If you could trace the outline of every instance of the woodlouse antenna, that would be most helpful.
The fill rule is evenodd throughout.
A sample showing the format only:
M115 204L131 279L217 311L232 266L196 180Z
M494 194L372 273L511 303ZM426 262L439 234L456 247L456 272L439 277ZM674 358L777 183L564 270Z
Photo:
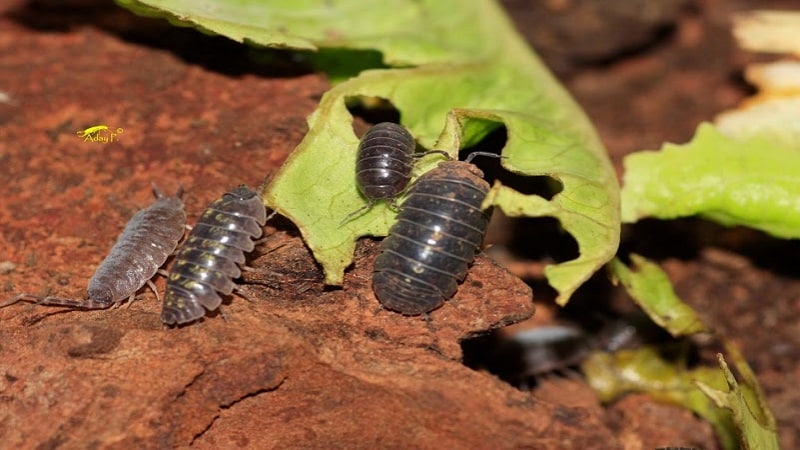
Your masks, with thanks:
M350 221L353 218L362 215L371 209L375 202L375 200L369 200L366 205L352 212L346 216L343 220L339 222L339 227Z
M35 304L50 306L62 306L80 309L106 309L114 303L104 303L92 301L91 299L72 299L50 296L46 297L28 293L23 293L15 296L0 305L0 309L22 301L28 301Z
M490 152L478 151L476 151L471 153L465 158L464 162L469 163L477 156L484 156L498 158L503 159L507 157Z

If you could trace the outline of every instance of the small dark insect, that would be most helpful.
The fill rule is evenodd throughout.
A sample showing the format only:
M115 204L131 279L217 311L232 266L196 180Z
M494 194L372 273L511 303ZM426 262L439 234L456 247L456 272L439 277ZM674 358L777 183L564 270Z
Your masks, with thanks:
M221 299L218 293L229 295L237 288L232 280L242 275L239 265L245 262L245 253L254 250L254 240L262 235L262 226L267 222L266 209L257 193L242 185L208 205L178 252L168 277L161 318L162 322L169 325L186 323L203 317L206 309L210 311L219 307Z
M513 335L509 343L521 351L522 377L535 377L579 365L583 361L593 352L598 351L613 352L634 345L640 337L635 327L622 321L616 321L605 325L597 334L589 334L577 327L566 325L557 325L538 327L521 331Z
M429 312L437 308L454 295L481 246L489 220L489 214L480 208L489 190L489 185L482 177L482 172L470 162L473 157L479 155L498 156L492 153L474 152L464 161L445 161L416 180L409 189L407 197L401 206L397 220L381 244L381 254L376 258L373 275L373 288L377 297L383 306L406 315L416 315Z
M647 338L640 329L626 319L615 319L602 325L599 329L591 331L577 324L561 323L514 331L508 330L467 340L463 344L465 364L474 369L484 369L524 391L529 390L542 380L559 375L573 376L582 363L594 352L615 352L622 349L631 349L641 346Z
M65 306L84 309L104 309L128 299L132 301L134 296L146 283L156 292L150 280L173 252L184 233L186 216L181 198L183 189L179 189L174 197L166 197L153 185L157 200L150 206L136 213L126 226L108 255L99 266L89 282L86 298L82 300L53 297L43 297L32 294L20 294L10 299L0 306L4 307L22 300L34 301L39 304Z
M410 180L413 167L417 156L415 156L416 144L414 138L403 126L390 122L383 122L375 125L366 132L359 143L356 164L356 182L359 190L368 201L367 205L348 215L341 223L345 223L353 217L368 210L377 202L381 200L388 201L392 207L396 207L395 203L396 199L406 188ZM419 156L435 153L447 155L444 151L434 150Z

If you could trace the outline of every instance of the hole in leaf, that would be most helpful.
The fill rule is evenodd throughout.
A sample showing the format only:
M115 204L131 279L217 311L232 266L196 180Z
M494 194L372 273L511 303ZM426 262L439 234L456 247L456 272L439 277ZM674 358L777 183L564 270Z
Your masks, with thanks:
M519 261L537 260L547 264L564 262L575 259L579 256L579 250L577 242L571 234L565 231L557 219L548 217L528 218L513 218L506 216L499 209L494 212L490 226L485 242L485 246L490 247L487 253L500 262L507 258ZM502 258L494 256L497 254L503 254Z
M504 185L525 195L537 195L549 200L564 189L562 183L551 176L528 176L511 172L503 168L501 164L501 158L496 158L480 156L476 156L471 162L480 168L484 173L484 178L492 184L494 180L498 180ZM489 133L476 144L460 150L458 159L465 160L472 152L485 152L500 155L501 151L507 142L507 131L504 126L500 126Z
M353 126L356 134L359 138L373 125L384 122L400 123L401 116L400 112L389 100L379 97L352 96L346 98L346 105L348 110L354 118Z

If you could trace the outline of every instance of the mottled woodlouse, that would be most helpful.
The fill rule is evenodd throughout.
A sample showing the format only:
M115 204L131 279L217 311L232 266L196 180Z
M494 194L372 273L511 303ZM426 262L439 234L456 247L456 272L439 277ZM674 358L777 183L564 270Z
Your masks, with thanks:
M186 217L182 200L182 188L172 197L165 196L153 185L157 200L148 207L136 213L128 223L107 256L98 267L89 282L86 296L84 300L53 297L45 297L26 293L20 294L10 299L0 307L7 306L21 300L33 301L39 304L63 306L85 309L104 309L128 299L132 301L136 293L147 283L156 292L150 280L173 252L184 234Z
M221 303L220 293L229 295L237 288L232 280L242 275L239 265L245 263L245 253L253 250L255 245L253 241L262 235L262 227L267 221L266 209L257 193L241 185L209 204L200 217L176 256L168 277L161 318L162 322L168 325L187 323L203 317L206 309L210 311L218 308Z
M489 190L489 185L483 178L482 172L470 162L477 155L498 156L492 153L474 152L464 161L444 161L411 184L396 221L381 245L381 252L375 262L373 274L373 289L381 304L386 308L407 315L417 315L433 311L455 294L476 254L480 250L490 217L488 212L480 208Z
M435 150L415 156L416 144L413 136L401 125L390 122L381 122L371 127L363 136L359 143L356 161L356 183L359 190L368 202L365 206L349 214L341 223L345 223L354 217L368 210L378 201L387 201L391 206L396 208L396 198L404 192L410 180L415 161L418 157L433 153L447 154L443 151Z

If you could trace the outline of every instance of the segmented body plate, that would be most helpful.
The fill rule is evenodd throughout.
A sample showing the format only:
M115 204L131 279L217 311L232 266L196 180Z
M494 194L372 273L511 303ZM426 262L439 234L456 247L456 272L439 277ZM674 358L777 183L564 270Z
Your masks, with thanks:
M489 184L483 179L480 170L472 164L458 161L446 161L422 176L411 186L395 223L381 245L381 253L376 259L373 276L373 289L381 304L388 309L409 315L423 314L437 308L454 295L481 245L489 222L489 214L480 208L489 190Z
M266 210L257 193L244 186L240 186L208 205L176 256L168 278L161 318L165 324L182 324L201 318L206 310L214 310L222 303L219 293L228 295L233 292L235 285L232 280L241 276L239 265L245 262L245 253L254 250L253 239L260 237L266 220Z
M127 299L145 285L155 274L173 252L184 233L186 217L182 200L177 196L167 197L158 193L159 197L151 206L136 213L126 226L107 256L99 266L90 280L87 290L87 297L89 301L111 304Z
M371 201L383 199L393 199L404 191L409 182L414 162L414 155L416 144L412 135L403 127L397 124L389 122L382 122L370 128L360 141L357 155L356 170L356 179L358 187L362 194Z

